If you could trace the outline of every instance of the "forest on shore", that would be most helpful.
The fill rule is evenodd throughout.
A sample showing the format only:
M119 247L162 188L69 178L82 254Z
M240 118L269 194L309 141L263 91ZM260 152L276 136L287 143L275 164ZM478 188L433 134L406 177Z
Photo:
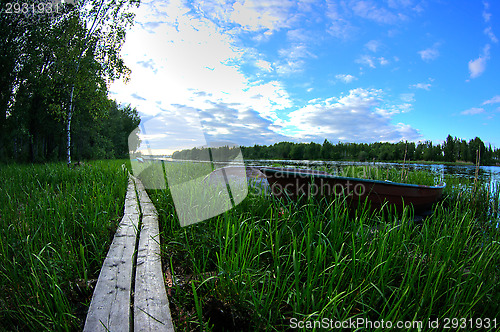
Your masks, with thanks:
M382 142L370 143L348 143L340 142L333 144L325 139L324 144L313 143L300 143L282 142L271 145L255 145L251 147L241 147L245 159L268 159L301 160L341 160L364 161L408 161L457 162L467 162L476 163L478 156L481 165L497 165L500 161L500 149L485 145L478 136L468 141L449 135L442 144L435 144L431 141L417 142L407 142L401 141L397 143Z
M278 142L272 145L256 145L248 147L240 147L245 160L259 159L280 160L299 160L356 161L403 161L407 162L418 161L459 163L474 163L478 162L482 165L497 165L500 161L500 149L492 148L489 143L487 147L479 137L467 141L448 135L447 139L441 144L435 144L431 141L417 142L401 141L397 143L382 142L368 143L350 143L340 142L333 144L325 139L322 144L312 142L308 143ZM239 152L238 148L226 146L210 147L210 152L205 148L195 148L176 151L172 154L172 158L184 160L208 160L225 161L235 159Z
M14 1L0 3L0 161L35 162L92 159L128 157L128 135L141 122L137 110L109 98L109 83L117 79L127 79L130 72L120 56L120 49L125 39L126 30L133 22L132 8L139 5L139 1L103 0L90 0L58 2L30 0Z

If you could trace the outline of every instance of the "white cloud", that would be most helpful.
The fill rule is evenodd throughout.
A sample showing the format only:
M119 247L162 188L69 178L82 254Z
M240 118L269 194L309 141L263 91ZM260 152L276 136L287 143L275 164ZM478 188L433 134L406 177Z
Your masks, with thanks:
M257 67L265 71L270 72L273 70L271 63L267 62L269 61L261 60L257 60L255 64Z
M290 48L284 49L280 49L278 52L281 57L284 57L290 59L299 59L304 58L315 57L308 49L306 45L301 43L299 44L292 44Z
M297 44L293 44L288 48L279 50L278 53L281 58L280 61L274 64L278 72L285 75L302 71L306 59L315 58L317 56L309 51L307 45L302 43Z
M174 151L205 145L206 141L204 136L202 127L196 110L191 108L179 109L173 107L169 109L164 109L154 117L141 115L141 140L143 140L142 148L147 148L157 152L164 151L163 153L169 154Z
M415 100L415 93L401 93L400 96L401 103L387 104L382 107L377 107L376 109L377 113L387 117L397 114L410 112L413 108L412 104Z
M488 12L489 7L489 3L485 1L483 1L483 5L484 7L483 14L482 12L484 22L487 23L490 21L491 17L491 13Z
M333 2L327 2L326 16L330 23L327 29L327 33L337 38L343 39L347 39L351 36L354 35L357 29L347 20L344 18L337 3Z
M413 0L393 0L388 2L388 7L384 7L383 1L363 0L347 0L345 1L327 1L326 14L329 20L329 24L327 27L327 32L335 37L346 40L356 36L361 27L353 25L353 22L358 22L360 18L380 24L386 24L393 25L407 20L408 16L402 11L416 11L416 7L412 8ZM372 49L377 45L368 43L366 46L371 52L377 52Z
M389 24L393 24L398 22L407 18L402 14L395 14L391 12L385 8L379 7L372 1L355 1L350 4L354 13L359 16L366 19L372 20L378 23Z
M488 44L484 47L483 52L483 54L476 59L474 60L470 60L468 64L468 66L470 74L470 78L476 78L480 76L485 70L486 68L487 60L489 59L489 55L490 45Z
M483 30L484 34L488 36L488 37L492 43L498 43L498 40L493 31L490 23L492 14L489 11L489 3L485 1L483 1L483 7L484 5L483 13L483 17L484 21L487 25L487 27Z
M376 53L379 49L381 47L381 43L379 41L375 40L371 40L365 44L365 47L372 52Z
M497 38L493 32L491 25L490 27L485 28L484 32L489 38L493 43L498 43L498 39Z
M480 57L474 60L470 60L468 65L470 74L470 78L476 78L478 77L485 71L487 58L485 57Z
M279 30L290 27L293 23L293 19L292 9L298 5L295 2L287 0L270 0L266 1L248 0L239 0L229 3L216 0L208 0L204 1L195 1L192 5L196 8L196 12L214 22L231 33L239 33L241 30L262 33L261 37L264 38Z
M332 21L328 29L327 30L328 33L335 37L342 39L348 39L351 35L355 34L355 32L357 29L352 26L349 22L343 19L337 19L339 20Z
M471 79L479 77L486 69L487 62L490 57L490 44L486 44L481 55L476 59L469 61L468 66L469 71ZM492 43L498 43L498 39L493 32L491 25L489 25L491 18L491 14L489 11L489 4L487 1L483 1L484 10L483 11L483 16L484 22L488 25L483 31L488 37Z
M410 85L410 88L423 89L429 91L432 85L429 83L418 83L416 84Z
M292 3L287 1L267 1L267 2L247 0L243 2L238 1L233 4L232 11L229 17L231 21L240 25L245 29L253 31L264 30L268 30L272 31L288 26L287 22L289 9L292 5Z
M492 98L483 102L482 105L484 105L500 103L500 95L497 95Z
M345 83L350 83L358 79L354 76L349 74L339 74L335 76L336 79L341 81Z
M415 101L415 94L413 93L403 93L400 95L400 99L405 102L411 102Z
M368 55L363 55L354 61L357 63L367 66L371 68L376 68L377 64L382 65L380 66L385 66L389 64L389 60L385 59L384 57L380 57L378 58Z
M498 109L492 109L494 108L488 105L492 105L499 104L500 102L500 95L496 95L490 99L484 101L481 105L485 107L472 107L468 109L461 112L460 114L463 115L471 115L484 114L488 117L486 118L489 119L493 118L500 109L500 107L496 108Z
M257 111L239 104L228 104L220 102L218 103L212 103L211 107L199 111L200 121L209 140L214 141L226 141L233 142L239 145L251 146L257 143L262 144L272 144L276 142L289 139L289 138L279 133L282 127L272 120L263 118Z
M462 115L473 115L480 114L485 112L486 111L482 108L472 107L474 108L471 108L461 112Z
M483 12L483 18L485 22L489 22L491 17L491 13L485 12Z
M418 53L419 53L422 60L428 62L434 60L438 58L440 54L437 48L439 46L437 43L433 45L435 46L419 51Z
M173 1L166 7L156 2L143 3L136 17L136 24L127 35L127 41L123 48L123 58L132 70L131 81L127 84L117 80L110 89L116 98L122 102L130 103L139 110L144 120L154 114L163 127L157 129L172 133L177 133L177 138L186 138L196 133L181 124L193 117L189 112L199 112L209 135L215 139L232 138L236 143L247 142L260 143L282 138L279 132L282 120L278 117L277 112L292 106L292 102L283 84L278 81L250 81L242 71L240 65L246 60L244 51L236 47L231 35L226 34L212 21L189 11L182 3ZM266 72L274 69L268 61L254 58L250 59L255 66ZM147 24L151 19L152 12L164 17L166 21L151 25ZM214 117L210 121L209 113L214 113Z
M388 0L388 6L392 8L397 8L395 9L409 7L413 5L413 0Z
M368 66L371 68L376 68L374 58L370 56L366 55L362 55L361 57L355 60L355 62L359 63L363 65Z
M379 57L381 58L378 58L378 60L380 64L380 65L384 66L389 64L389 61L383 57Z
M153 117L143 117L142 125L147 130L141 135L141 139L148 140L145 145L155 151L166 151L163 153L172 153L173 151L197 147L215 142L228 142L248 146L256 144L271 144L277 141L292 139L279 133L282 128L277 122L263 117L253 109L237 103L209 102L204 109L199 109L185 105L172 105L165 109L162 108L160 113Z
M406 124L392 122L392 116L412 110L413 94L402 95L395 103L386 103L380 90L355 89L337 98L313 100L306 106L290 114L290 121L284 120L285 113L295 105L279 75L304 71L304 65L318 54L324 40L332 40L330 36L319 38L312 34L323 32L322 28L312 32L311 25L326 24L327 34L346 39L356 31L350 20L361 18L383 24L393 24L406 18L394 9L410 8L410 1L394 0L388 9L372 1L338 2L338 5L275 0L263 1L253 0L225 2L214 0L188 2L173 0L168 3L145 0L139 9L135 25L127 34L127 41L123 48L123 59L132 70L131 82L126 85L120 82L113 83L111 90L119 101L132 103L140 112L144 119L152 115L159 117L168 135L151 135L150 139L186 139L195 132L191 130L183 130L181 123L190 123L196 112L209 138L216 140L228 140L242 145L271 144L280 140L292 140L313 136L321 141L325 138L341 138L346 140L367 141L410 139L420 136L417 130ZM380 57L381 42L372 40L365 44L367 54L355 61L371 68L389 65L398 59ZM351 83L359 78L348 74L338 74L334 78L345 83ZM317 90L306 82L315 82L315 76L304 80L303 91L312 92ZM286 82L291 86L297 87L299 83ZM310 130L317 124L320 130ZM320 9L327 12L311 12ZM297 95L297 100L305 97Z
M287 38L290 42L295 43L301 43L312 42L314 37L312 35L311 37L311 32L301 28L297 29L295 29L287 31Z
M360 142L387 141L398 141L402 139L414 140L421 136L418 131L408 125L401 123L395 125L391 123L391 117L394 113L378 107L383 103L382 90L366 89L359 88L350 90L349 94L338 98L331 98L324 100L314 100L304 107L289 114L290 120L287 124L296 128L297 137L304 139L323 138L328 138L332 140L342 140Z

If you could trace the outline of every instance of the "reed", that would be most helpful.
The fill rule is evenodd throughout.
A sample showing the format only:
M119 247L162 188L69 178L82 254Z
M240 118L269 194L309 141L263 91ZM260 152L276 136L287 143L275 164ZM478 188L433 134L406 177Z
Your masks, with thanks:
M498 314L500 310L500 234L492 221L497 221L499 189L497 185L482 183L473 191L474 183L450 177L444 200L436 205L434 214L418 224L413 223L413 211L409 207L400 215L389 209L373 212L361 206L353 213L342 196L331 201L311 198L303 203L275 199L264 195L251 194L237 207L209 220L181 229L169 190L149 190L150 195L159 212L162 231L163 259L171 267L174 284L169 291L175 327L180 330L196 330L202 327L208 330L288 330L292 321L320 321L325 318L340 321L361 318L373 321L410 321L427 323L432 320L456 317L497 318L496 327L500 325ZM408 172L408 180L434 181L434 174ZM477 195L476 206L471 205L471 195ZM395 171L396 179L402 174Z
M127 183L125 161L96 161L69 168L63 163L39 165L4 165L0 166L0 254L0 330L23 330L68 331L81 329L92 294L92 290L123 210L123 206Z

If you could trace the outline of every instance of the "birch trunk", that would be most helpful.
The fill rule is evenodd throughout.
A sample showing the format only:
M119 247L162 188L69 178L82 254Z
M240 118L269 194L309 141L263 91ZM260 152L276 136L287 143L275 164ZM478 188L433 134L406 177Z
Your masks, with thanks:
M68 167L71 163L71 123L73 107L74 86L74 84L73 83L71 90L69 106L67 124L67 161Z

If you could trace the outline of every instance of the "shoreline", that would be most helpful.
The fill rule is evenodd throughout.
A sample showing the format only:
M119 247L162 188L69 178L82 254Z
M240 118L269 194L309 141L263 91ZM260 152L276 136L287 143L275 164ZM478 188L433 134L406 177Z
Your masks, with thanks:
M411 164L434 165L460 166L474 166L476 165L472 162L458 161L454 162L442 161L410 160L412 161L394 160L375 160L367 161L369 160L362 161L354 159L330 160L299 160L301 159L294 160L290 159L285 161L304 162L316 162L320 161L331 162L349 162L372 163L380 163ZM281 159L275 159L267 158L260 160L264 160L272 162L281 162L285 160ZM491 166L500 167L500 164L483 164L479 166ZM260 159L249 159L247 161L255 161Z

